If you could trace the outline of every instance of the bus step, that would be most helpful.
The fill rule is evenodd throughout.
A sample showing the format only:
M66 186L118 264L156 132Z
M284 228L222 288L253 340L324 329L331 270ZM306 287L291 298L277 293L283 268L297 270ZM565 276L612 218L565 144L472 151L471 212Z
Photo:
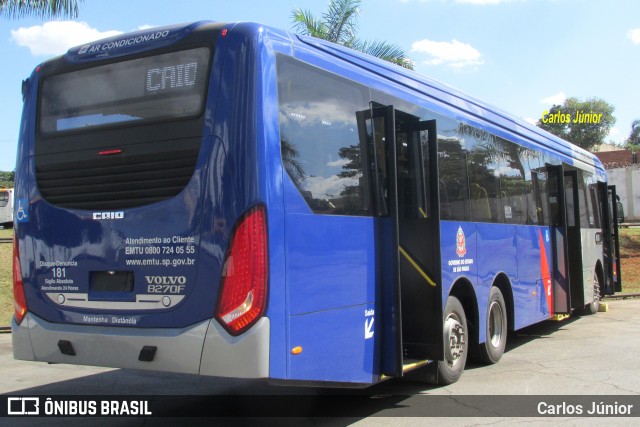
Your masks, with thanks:
M403 362L403 374L429 364L432 360L424 360L408 359L404 359Z
M411 371L426 365L432 362L431 360L404 359L403 364L402 371L403 375ZM395 378L395 376L389 376L382 374L378 380L383 381Z

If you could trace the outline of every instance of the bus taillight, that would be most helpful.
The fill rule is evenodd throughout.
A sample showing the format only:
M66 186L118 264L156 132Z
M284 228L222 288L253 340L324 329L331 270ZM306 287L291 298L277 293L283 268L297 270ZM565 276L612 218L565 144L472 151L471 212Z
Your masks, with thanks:
M14 298L15 320L18 325L22 322L27 311L27 307L22 278L20 266L20 262L18 248L18 241L14 236L13 249L13 288Z
M215 316L221 324L231 335L238 335L244 332L264 314L266 304L268 265L266 223L265 212L263 206L258 206L249 210L240 220L236 227L232 237L230 247L227 252L222 274L223 278Z

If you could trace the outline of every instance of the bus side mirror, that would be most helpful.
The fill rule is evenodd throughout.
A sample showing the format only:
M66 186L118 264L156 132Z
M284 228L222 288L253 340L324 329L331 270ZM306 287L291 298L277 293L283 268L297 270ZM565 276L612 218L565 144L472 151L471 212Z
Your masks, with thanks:
M602 232L597 232L595 235L595 243L598 245L602 244L603 238Z

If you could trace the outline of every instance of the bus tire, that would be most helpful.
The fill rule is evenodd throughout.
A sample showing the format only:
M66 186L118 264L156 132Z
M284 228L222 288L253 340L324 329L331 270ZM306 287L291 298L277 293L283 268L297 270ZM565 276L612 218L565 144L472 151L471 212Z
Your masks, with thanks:
M593 301L590 303L585 305L583 309L580 312L580 314L585 315L592 315L597 313L599 309L600 303L600 279L596 271L593 278Z
M461 376L464 370L468 353L468 348L469 336L466 317L464 309L457 297L450 296L447 301L445 306L443 328L444 354L444 360L433 363L434 367L431 369L436 369L436 382L441 385L448 385L456 382Z
M491 289L488 304L486 320L485 324L486 338L484 343L478 344L477 353L477 358L481 363L490 364L494 364L498 362L502 356L506 345L508 324L507 321L507 314L505 301L501 291L494 285Z

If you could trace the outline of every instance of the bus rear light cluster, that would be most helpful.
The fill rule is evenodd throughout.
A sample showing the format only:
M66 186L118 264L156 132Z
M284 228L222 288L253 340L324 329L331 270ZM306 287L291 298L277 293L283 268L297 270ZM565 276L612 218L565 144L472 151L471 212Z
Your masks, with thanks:
M266 219L264 207L258 206L249 210L237 223L226 256L223 268L221 288L215 316L224 328L232 335L239 335L253 325L264 313L266 306L268 270Z
M22 322L27 312L27 307L21 271L17 239L14 236L13 249L13 287L14 301L15 319L18 326Z

